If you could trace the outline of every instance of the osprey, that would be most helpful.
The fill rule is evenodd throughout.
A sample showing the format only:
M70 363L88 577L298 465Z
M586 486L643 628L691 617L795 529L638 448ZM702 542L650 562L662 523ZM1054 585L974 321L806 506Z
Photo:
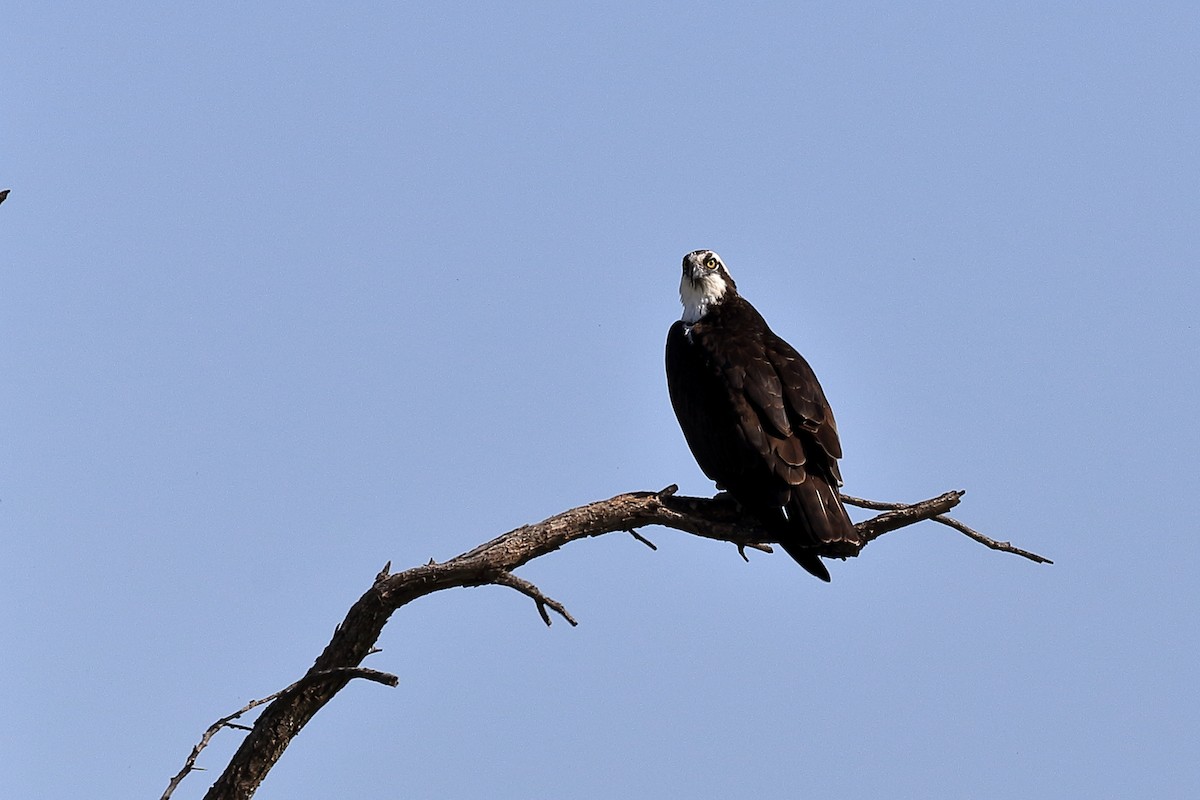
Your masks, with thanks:
M855 554L864 542L848 516L837 489L842 483L837 461L842 454L834 417L813 370L794 348L772 332L756 309L738 294L736 286L719 255L709 250L696 250L683 258L680 294L684 315L671 326L666 343L666 370L670 399L687 442L702 471L774 534L785 551L812 575L829 582L829 572L818 556L842 557Z

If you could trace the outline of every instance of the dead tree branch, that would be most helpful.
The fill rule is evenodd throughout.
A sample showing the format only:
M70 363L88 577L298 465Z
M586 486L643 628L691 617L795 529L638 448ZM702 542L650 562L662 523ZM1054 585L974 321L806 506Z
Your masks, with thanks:
M264 698L252 700L240 709L229 715L218 720L206 730L200 741L194 746L183 767L171 780L160 800L168 800L184 777L192 771L200 768L195 767L195 762L199 754L209 743L212 737L222 728L231 728L250 731L254 728L232 722L256 707L287 695L309 684L335 676L347 678L362 678L394 687L398 685L399 679L393 675L375 670L358 667L346 667L316 672L311 672L289 686Z
M521 566L575 540L623 531L648 544L635 530L655 524L703 537L734 544L744 559L746 547L772 553L770 534L726 495L709 498L677 496L675 485L661 491L629 493L566 511L536 524L522 526L443 563L433 562L393 574L387 565L338 626L333 637L305 676L284 690L250 704L211 725L163 796L167 800L181 779L195 768L196 757L216 732L225 727L245 728L232 721L256 707L268 703L222 774L206 794L206 800L243 800L250 798L291 741L309 720L353 678L365 678L395 686L397 678L358 666L372 651L391 613L416 599L446 588L497 585L510 587L533 599L543 622L550 624L549 608L572 625L578 624L565 608L530 582L512 573ZM848 503L885 512L858 525L866 544L884 534L926 519L937 519L991 548L1017 554L1045 564L1050 560L983 536L944 515L959 503L963 492L953 491L912 505L883 503L846 497Z
M578 625L577 621L572 617L560 603L544 595L534 584L519 577L510 572L502 571L494 579L495 583L513 588L534 600L539 614L547 626L551 626L551 620L546 608L553 610L561 616L573 627Z
M1037 563L1054 564L1051 560L1035 553L1021 549L1008 542L997 541L982 534L943 513L938 513L932 516L919 516L919 520L927 518L953 528L979 543L991 549L1018 555ZM843 501L848 504L874 510L887 510L899 515L896 519L905 518L919 508L931 504L936 504L947 499L951 493L961 497L963 491L946 493L946 495L909 506L902 504L880 502L842 495ZM891 525L892 514L884 514L858 525L859 528L872 531L868 539L873 539L885 532L901 526L885 527Z

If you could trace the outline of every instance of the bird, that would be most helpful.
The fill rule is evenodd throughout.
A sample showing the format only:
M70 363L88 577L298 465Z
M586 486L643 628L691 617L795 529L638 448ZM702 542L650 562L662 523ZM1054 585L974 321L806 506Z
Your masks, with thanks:
M833 413L811 365L789 344L773 332L759 312L741 296L722 258L712 250L700 249L683 257L680 290L683 315L670 327L666 341L665 364L670 400L687 443L701 470L769 531L800 566L826 583L831 577L821 558L854 556L865 542L848 516L838 490L843 480L837 463L843 454Z

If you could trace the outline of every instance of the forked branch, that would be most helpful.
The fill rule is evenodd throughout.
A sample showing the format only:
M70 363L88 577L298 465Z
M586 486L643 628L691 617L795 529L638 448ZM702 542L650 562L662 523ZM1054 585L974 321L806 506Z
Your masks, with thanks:
M932 516L925 516L926 504L935 504L953 494L959 497L965 492L958 491L920 503L909 505L868 500L842 494L842 499L847 504L873 510L884 510L892 512L858 524L859 530L871 530L868 539L873 539L884 532L903 526L890 524L894 519L907 519L915 514L918 520L927 518L951 527L990 549L1015 554L1038 563L1053 564L1051 560L1035 553L1016 547L1009 542L1003 542L992 539L943 513L938 513Z
M252 709L268 703L222 774L206 794L206 800L243 800L252 796L293 738L324 705L353 678L363 678L396 686L396 677L359 667L364 657L376 651L375 644L391 614L409 602L442 589L490 585L508 586L533 599L543 621L549 626L551 610L573 625L578 624L560 603L550 598L532 583L512 573L520 566L576 540L621 531L649 544L636 530L653 524L736 545L743 559L747 548L771 552L772 536L728 497L705 498L677 496L675 485L660 491L628 493L563 512L540 523L519 527L448 561L427 563L392 575L389 564L376 577L373 584L351 608L331 640L305 676L282 691L250 703L209 727L161 798L168 800L179 782L195 768L196 758L216 732L225 727L247 728L233 721ZM912 505L874 502L845 496L846 503L885 512L858 525L866 544L882 535L930 518L952 527L984 545L1046 564L1050 560L981 535L945 515L960 502L963 492L953 491Z

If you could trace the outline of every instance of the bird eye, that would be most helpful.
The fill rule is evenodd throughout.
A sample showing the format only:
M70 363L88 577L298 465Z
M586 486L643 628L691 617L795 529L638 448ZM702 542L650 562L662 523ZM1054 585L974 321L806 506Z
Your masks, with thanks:
M704 262L704 266L708 269L714 269L718 266L719 262L715 256L709 256Z

